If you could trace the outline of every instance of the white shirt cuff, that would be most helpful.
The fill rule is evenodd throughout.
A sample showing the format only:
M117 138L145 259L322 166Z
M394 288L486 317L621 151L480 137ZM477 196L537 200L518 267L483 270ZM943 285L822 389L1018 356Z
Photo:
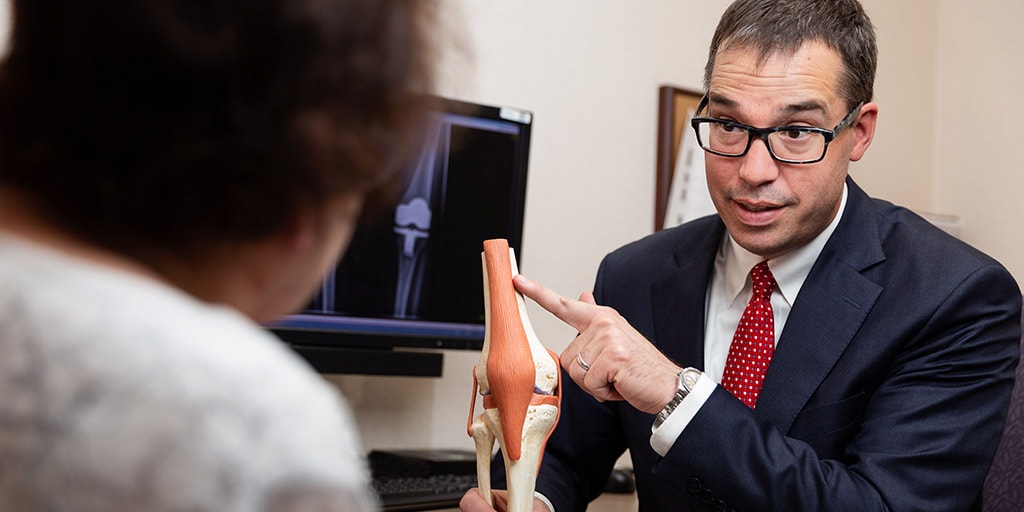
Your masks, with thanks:
M711 378L702 373L694 387L678 406L657 429L653 430L650 442L653 449L661 456L665 456L685 428L712 394L717 385Z
M556 512L552 504L547 497L540 493L535 491L534 495L536 499L538 499L544 503L547 507L550 512Z

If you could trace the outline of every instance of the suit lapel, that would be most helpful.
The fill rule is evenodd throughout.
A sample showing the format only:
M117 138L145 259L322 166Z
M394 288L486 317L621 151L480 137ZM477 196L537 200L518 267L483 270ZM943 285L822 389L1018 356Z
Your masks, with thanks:
M655 339L659 349L678 364L703 369L704 357L704 328L706 295L718 247L724 234L724 224L716 217L701 222L714 222L713 228L691 229L687 233L700 234L680 241L679 248L674 256L679 270L654 283L651 290Z
M787 432L800 411L827 375L859 329L883 289L860 274L866 268L884 260L879 231L875 219L872 201L848 178L849 195L844 217L823 250L808 276L791 311L769 368L755 412L773 422L782 432Z

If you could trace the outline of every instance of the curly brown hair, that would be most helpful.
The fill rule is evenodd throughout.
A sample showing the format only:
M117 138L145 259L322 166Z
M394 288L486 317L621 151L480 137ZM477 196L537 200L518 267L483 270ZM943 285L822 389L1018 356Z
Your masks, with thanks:
M316 208L334 198L356 192L372 198L386 194L417 134L432 89L436 4L418 0L15 0L11 52L0 71L0 184L27 196L47 220L92 243L131 255L143 253L195 254L208 244L258 240L282 230L300 206Z

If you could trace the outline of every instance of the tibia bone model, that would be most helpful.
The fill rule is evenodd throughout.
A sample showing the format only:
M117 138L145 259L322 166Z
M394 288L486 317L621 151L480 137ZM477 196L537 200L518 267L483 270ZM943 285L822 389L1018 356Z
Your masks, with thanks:
M509 496L508 512L532 512L537 474L546 443L558 420L560 408L560 368L557 355L544 347L537 338L527 316L523 297L513 288L512 279L518 272L513 251L504 238L484 241L483 266L486 334L480 359L474 370L474 394L467 427L476 444L479 489L483 497L493 506L490 481L490 465L494 441L498 440L505 463ZM477 387L483 398L483 413L473 418Z

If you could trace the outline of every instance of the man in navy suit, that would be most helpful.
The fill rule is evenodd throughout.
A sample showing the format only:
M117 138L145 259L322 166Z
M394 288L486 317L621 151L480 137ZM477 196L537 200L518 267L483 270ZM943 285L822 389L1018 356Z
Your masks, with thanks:
M694 125L706 155L707 183L718 213L656 234L612 252L601 264L593 293L571 301L521 276L515 280L519 290L581 332L562 354L565 383L562 419L547 447L537 486L537 510L580 511L600 493L617 458L628 448L635 472L641 511L696 510L976 510L984 477L1000 438L1019 354L1021 299L1017 283L998 262L938 230L908 210L867 196L848 176L848 164L863 157L874 135L878 106L872 102L877 50L872 25L856 0L738 0L725 12L712 41L705 79L706 97ZM742 402L722 384L739 335L733 336L752 294L751 268L766 261L771 318L767 370ZM463 510L488 509L473 490L462 501Z

